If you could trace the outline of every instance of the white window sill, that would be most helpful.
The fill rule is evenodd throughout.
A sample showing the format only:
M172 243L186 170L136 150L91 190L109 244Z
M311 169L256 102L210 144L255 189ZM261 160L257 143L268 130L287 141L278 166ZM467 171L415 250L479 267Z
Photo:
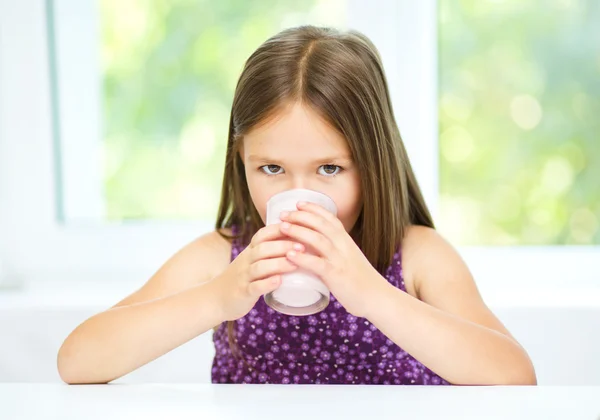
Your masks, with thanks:
M47 282L33 282L16 287L5 289L0 289L0 309L84 309L105 310L136 290L142 285L138 282L122 282L108 281L104 282L90 281L49 281Z
M15 288L0 288L0 310L9 309L83 309L100 311L108 308L139 288L144 283L130 281L62 281L34 282ZM600 287L580 287L574 288L558 287L509 289L507 288L480 288L481 292L487 305L491 308L553 308L600 308Z

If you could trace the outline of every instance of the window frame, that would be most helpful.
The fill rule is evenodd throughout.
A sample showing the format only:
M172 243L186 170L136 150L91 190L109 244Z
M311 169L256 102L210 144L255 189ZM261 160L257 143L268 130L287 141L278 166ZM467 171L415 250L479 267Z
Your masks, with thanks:
M87 89L90 94L83 98L79 95L98 74L92 74L94 58L89 52L82 61L88 73L79 74L78 60L70 60L60 53L54 57L50 48L52 30L47 25L46 12L54 12L56 19L73 19L74 28L83 31L75 43L66 24L55 34L74 48L97 39L97 25L81 25L82 14L93 13L92 1L80 2L76 9L66 8L63 0L41 2L33 0L12 1L0 0L0 159L0 258L15 276L30 281L145 280L172 254L189 241L213 229L214 221L178 222L79 223L78 216L93 214L101 217L98 196L90 192L89 185L98 185L99 179L93 170L99 140L100 92ZM378 8L358 0L349 0L348 25L366 33L380 50L389 83L397 121L422 190L435 218L438 214L437 29L436 0L426 0L418 2L385 0L378 3ZM497 290L521 291L549 287L600 287L600 246L482 246L478 247L457 247L473 273L479 288L492 293ZM62 148L57 148L57 132L70 153L77 153L77 159L64 155ZM60 100L53 103L53 76L61 89ZM53 73L53 66L60 66L60 62L70 64L69 73ZM77 199L60 206L62 194ZM60 112L59 127L53 123L53 112ZM63 223L64 217L73 218L75 222ZM66 177L73 182L64 183Z

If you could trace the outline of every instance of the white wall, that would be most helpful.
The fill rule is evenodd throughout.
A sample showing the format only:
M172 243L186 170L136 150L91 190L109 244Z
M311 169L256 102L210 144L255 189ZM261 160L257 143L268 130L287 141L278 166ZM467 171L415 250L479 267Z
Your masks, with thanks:
M59 294L65 294L66 289L56 288L53 293L43 289L26 292L16 292L0 295L0 382L52 382L60 380L56 368L56 354L64 338L81 322L90 316L117 301L128 287L120 286L105 292L90 289L78 298L62 296L71 303L65 304ZM600 307L552 305L542 306L519 306L500 305L491 307L501 320L532 356L540 385L600 385ZM119 382L209 382L211 362L214 352L209 332L119 380Z

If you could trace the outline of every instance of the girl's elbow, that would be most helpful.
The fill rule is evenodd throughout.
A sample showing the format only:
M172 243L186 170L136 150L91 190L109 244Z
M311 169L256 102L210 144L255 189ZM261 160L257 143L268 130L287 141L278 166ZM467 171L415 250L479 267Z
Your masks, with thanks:
M504 377L502 383L499 385L524 385L533 386L537 385L537 378L534 366L531 359L524 348L518 345L518 350L512 354L511 361L506 360L509 364L509 366L503 366L501 370Z
M537 385L537 377L532 362L528 360L519 366L512 369L505 369L508 374L504 379L502 385L526 385L533 386Z
M90 384L105 384L111 381L109 380L91 380L85 373L85 369L81 369L81 364L77 363L75 355L76 351L69 346L69 343L65 342L58 351L57 358L57 369L60 379L65 383L69 385Z
M65 383L69 385L74 385L82 383L82 379L80 373L78 376L78 369L75 369L71 361L63 347L59 351L57 358L57 369L61 380Z
M532 367L531 369L527 371L518 378L517 385L528 385L533 386L537 385L537 378L535 372Z
M69 384L76 384L75 378L70 367L69 358L69 350L65 339L58 352L56 361L57 365L57 370L60 378L64 383Z

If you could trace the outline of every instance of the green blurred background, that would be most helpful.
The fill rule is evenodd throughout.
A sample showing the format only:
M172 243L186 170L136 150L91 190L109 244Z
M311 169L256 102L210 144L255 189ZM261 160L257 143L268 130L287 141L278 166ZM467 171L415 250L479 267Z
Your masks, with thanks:
M600 2L593 0L543 0L467 1L439 0L439 91L441 220L444 231L457 242L470 244L600 244L600 178Z
M112 220L139 219L214 219L219 199L230 110L234 88L246 59L264 40L284 28L315 20L331 24L344 24L345 2L277 0L246 1L242 0L140 0L134 1L100 0L104 86L105 190L108 218Z
M501 245L508 244L600 244L599 214L600 146L600 3L593 0L469 1L439 0L439 34L440 230L457 244ZM220 191L229 114L234 88L244 61L259 44L281 29L307 22L345 27L346 1L140 0L134 1L100 0L101 11L105 193L109 220L152 219L214 219Z

